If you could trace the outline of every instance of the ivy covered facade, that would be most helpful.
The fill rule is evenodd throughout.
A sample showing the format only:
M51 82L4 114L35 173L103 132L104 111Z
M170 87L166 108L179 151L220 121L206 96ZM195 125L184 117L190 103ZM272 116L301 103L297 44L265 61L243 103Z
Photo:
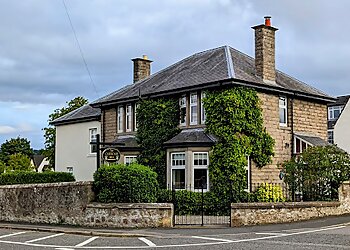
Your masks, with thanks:
M195 189L203 187L208 190L229 182L239 189L251 190L254 183L271 182L281 182L279 176L282 163L312 145L326 145L327 133L327 103L335 99L326 94L284 73L275 69L275 33L277 29L267 23L253 27L255 31L255 59L228 46L223 46L194 54L154 74L150 74L151 62L147 57L133 59L135 82L94 102L90 106L101 109L101 138L103 142L116 142L120 144L118 148L121 154L120 162L127 164L136 161L155 169L158 174L158 180L161 185L179 189Z

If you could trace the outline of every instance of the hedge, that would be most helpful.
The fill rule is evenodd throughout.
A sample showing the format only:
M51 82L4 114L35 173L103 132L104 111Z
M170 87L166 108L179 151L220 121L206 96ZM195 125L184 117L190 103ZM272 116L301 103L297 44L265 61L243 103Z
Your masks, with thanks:
M99 202L109 203L113 202L128 203L149 203L156 202L157 198L158 185L157 178L157 174L148 167L135 163L129 165L120 164L107 166L103 166L94 173L94 191Z
M24 171L14 171L12 172L8 172L1 174L0 175L0 185L26 184L39 183L47 183L66 182L70 182L75 181L75 180L74 176L70 173L62 172L54 172L48 171L44 172Z

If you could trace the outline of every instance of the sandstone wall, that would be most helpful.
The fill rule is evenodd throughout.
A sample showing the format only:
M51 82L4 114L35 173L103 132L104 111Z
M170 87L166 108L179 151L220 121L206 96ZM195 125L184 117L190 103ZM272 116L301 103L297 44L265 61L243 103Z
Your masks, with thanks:
M117 112L115 108L110 108L105 110L101 113L103 114L102 121L102 125L103 133L105 137L105 138L101 139L106 142L111 142L115 139L117 131Z
M116 228L121 227L125 228L130 227L169 227L173 226L173 204L109 204L93 203L94 198L94 194L92 190L92 182L72 182L71 183L37 184L0 186L0 221L51 224L61 224L81 226L114 227Z
M339 189L339 202L301 202L257 203L233 203L231 206L231 222L233 227L276 223L285 223L329 216L341 215L350 213L350 182L345 182Z

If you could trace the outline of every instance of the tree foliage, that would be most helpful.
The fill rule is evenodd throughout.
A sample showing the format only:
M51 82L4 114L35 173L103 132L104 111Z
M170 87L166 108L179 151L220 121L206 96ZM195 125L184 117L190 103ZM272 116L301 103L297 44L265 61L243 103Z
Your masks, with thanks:
M10 155L6 169L6 171L32 171L35 169L32 165L30 160L27 156L20 153L15 153L17 154Z
M137 109L137 121L138 125L137 136L137 140L142 149L142 150L138 158L138 163L151 167L158 175L158 182L164 188L166 184L166 150L162 144L176 135L179 131L178 127L179 119L179 105L177 99L151 99L149 100L141 100Z
M68 102L66 102L67 105L59 109L55 109L49 116L48 122L48 126L42 129L44 130L45 148L44 152L43 152L45 156L49 161L52 168L54 168L55 164L55 150L56 132L55 127L50 124L53 121L58 118L71 112L72 111L77 109L88 103L88 100L83 97L79 96L78 96Z
M228 192L230 184L234 192L242 193L246 186L246 169L248 155L255 163L259 168L271 163L271 159L274 154L274 140L266 131L263 125L262 111L259 99L255 90L249 88L237 87L218 91L208 92L203 100L206 113L206 121L207 131L218 138L217 144L213 146L210 161L209 170L209 174L212 186L212 190L221 196Z
M25 138L17 137L18 138L13 138L9 140L6 140L1 146L0 156L0 160L5 164L9 164L8 163L10 159L11 155L18 154L20 154L29 158L33 157L33 150L30 146L30 142L29 140Z
M346 152L334 145L311 147L307 148L301 155L286 162L283 165L285 173L284 181L288 186L292 196L301 195L303 200L334 200L338 199L338 189L341 183L350 179L350 156Z

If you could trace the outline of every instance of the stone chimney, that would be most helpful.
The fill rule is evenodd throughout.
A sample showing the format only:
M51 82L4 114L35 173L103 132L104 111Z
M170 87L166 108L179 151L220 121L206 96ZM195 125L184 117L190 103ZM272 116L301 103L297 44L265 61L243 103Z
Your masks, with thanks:
M255 31L255 59L256 75L260 77L267 82L275 82L276 78L275 63L275 33L278 29L271 26L270 15L265 17L265 24L263 24L252 27Z
M144 79L149 76L150 76L151 72L151 65L152 61L148 59L147 55L143 55L143 57L141 58L136 58L132 59L133 63L134 63L133 72L133 83L137 82Z

